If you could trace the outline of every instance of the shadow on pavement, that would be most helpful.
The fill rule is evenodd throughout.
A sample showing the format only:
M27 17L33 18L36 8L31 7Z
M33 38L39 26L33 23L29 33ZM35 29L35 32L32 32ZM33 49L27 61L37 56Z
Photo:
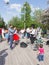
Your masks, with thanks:
M0 65L5 65L5 59L8 54L6 51L8 49L3 49L5 50L0 51Z

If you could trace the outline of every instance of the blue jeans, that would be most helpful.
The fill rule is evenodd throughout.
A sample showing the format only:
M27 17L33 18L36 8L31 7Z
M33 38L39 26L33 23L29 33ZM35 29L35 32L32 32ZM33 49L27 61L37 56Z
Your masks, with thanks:
M39 61L44 61L44 54L39 54L37 58L38 58Z
M30 34L28 32L27 34L27 38L30 38Z
M13 35L11 35L9 36L10 40L9 38L10 45L11 50L12 49L13 39Z

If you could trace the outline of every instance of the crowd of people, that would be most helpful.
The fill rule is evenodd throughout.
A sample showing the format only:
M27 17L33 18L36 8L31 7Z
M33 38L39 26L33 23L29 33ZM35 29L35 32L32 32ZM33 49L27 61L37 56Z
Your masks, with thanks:
M23 28L18 31L16 27L14 27L11 25L9 25L8 29L0 28L0 42L3 40L7 40L8 43L10 43L10 47L12 50L12 47L13 41L17 41L21 39L19 38L25 38L30 39L31 43L32 44L33 44L35 40L40 43L42 38L41 31L42 33L42 29L40 27L36 28L34 27L36 26L32 25L29 27L25 29Z
M17 28L12 26L12 25L9 25L8 29L0 28L0 42L2 42L3 40L6 40L9 44L10 45L10 49L13 49L13 46L12 45L13 45L13 42L17 42L18 44L19 40L21 40L21 38L26 38L26 39L30 39L32 45L36 41L36 43L38 43L38 46L37 45L35 45L39 51L38 57L39 61L43 61L44 60L44 49L43 49L43 44L41 44L42 42L41 43L42 35L41 35L42 29L40 27L37 28L34 27L34 25L32 25L31 26L25 29L24 28L18 31ZM18 41L18 42L17 41Z

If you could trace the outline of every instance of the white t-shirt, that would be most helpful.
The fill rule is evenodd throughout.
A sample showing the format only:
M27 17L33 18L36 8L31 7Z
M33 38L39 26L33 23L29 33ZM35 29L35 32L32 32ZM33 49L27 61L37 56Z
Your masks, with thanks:
M27 33L30 33L30 29L28 27L26 30Z
M29 33L34 35L36 31L36 29L33 29L31 33Z
M6 30L2 29L2 38L6 38L4 36L5 31Z
M23 29L19 31L22 33L24 33L25 30Z

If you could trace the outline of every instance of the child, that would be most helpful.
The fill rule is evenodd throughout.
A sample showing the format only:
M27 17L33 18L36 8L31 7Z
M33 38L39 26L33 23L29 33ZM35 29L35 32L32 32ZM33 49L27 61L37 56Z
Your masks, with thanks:
M39 48L39 52L38 59L40 61L44 61L44 51L43 44L40 44Z
M14 31L13 38L13 39L16 45L18 44L16 43L18 43L20 38L18 34L17 35L17 31L16 27L14 27L15 33Z

